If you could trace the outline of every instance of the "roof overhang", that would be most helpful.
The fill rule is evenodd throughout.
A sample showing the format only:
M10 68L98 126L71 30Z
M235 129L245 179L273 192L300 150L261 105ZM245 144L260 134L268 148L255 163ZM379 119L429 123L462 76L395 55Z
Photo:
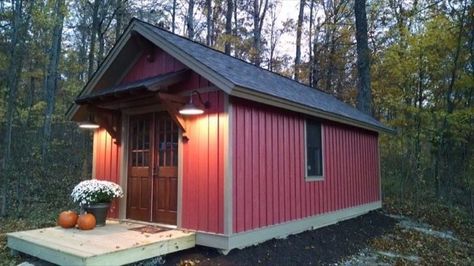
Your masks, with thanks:
M96 92L92 92L86 95L78 97L75 101L75 103L80 105L87 104L98 104L110 101L114 101L136 95L143 94L153 94L170 86L185 80L188 76L190 72L187 68L176 72L172 72L141 80L122 85L106 88Z
M147 104L153 105L160 104L169 112L171 116L185 133L184 120L177 111L179 107L185 103L184 97L169 94L162 92L170 86L176 84L185 80L190 73L188 69L183 70L172 72L141 80L92 92L88 94L78 97L74 102L79 106L102 127L116 140L116 143L120 143L121 133L120 135L121 123L121 110L125 107L129 108L134 107L141 107ZM80 122L80 118L76 120ZM81 118L84 116L77 116Z
M138 39L135 33L134 28L135 23L132 20L119 38L114 46L107 55L96 71L95 71L79 94L78 98L89 94L93 91L97 91L101 89L118 85L124 77L124 76L147 49L146 45ZM66 119L78 121L77 120L82 118L86 112L84 108L76 104L72 104L66 113ZM111 73L121 73L117 75Z

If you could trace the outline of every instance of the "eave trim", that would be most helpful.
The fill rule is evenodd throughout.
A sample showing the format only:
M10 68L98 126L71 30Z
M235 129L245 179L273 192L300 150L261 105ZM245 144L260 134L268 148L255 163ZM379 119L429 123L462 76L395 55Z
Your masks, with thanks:
M100 80L105 72L109 68L112 63L117 57L125 45L130 39L132 35L132 32L136 24L136 20L132 20L113 48L110 51L104 60L93 74L76 98L78 98L82 96L90 93ZM80 106L74 103L73 103L67 111L66 114L66 120L72 120L75 113L79 110Z
M380 127L354 119L344 116L303 105L298 103L278 97L258 92L254 90L238 86L234 87L229 95L241 98L258 102L272 106L281 108L329 120L373 131L387 133L391 134L395 134L395 131L392 129L384 127Z

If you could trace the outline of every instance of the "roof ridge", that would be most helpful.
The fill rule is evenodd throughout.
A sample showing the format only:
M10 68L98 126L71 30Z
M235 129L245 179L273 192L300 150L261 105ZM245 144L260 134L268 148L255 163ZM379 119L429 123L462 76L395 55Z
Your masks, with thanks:
M299 85L303 86L308 89L311 89L316 90L336 98L337 100L337 97L321 89L313 87L311 87L308 85L276 72L274 72L259 66L257 66L243 59L235 57L226 53L222 51L206 45L200 42L190 39L189 38L172 32L166 29L162 28L159 27L148 22L141 20L137 18L133 17L132 20L137 20L137 21L145 24L157 29L173 35L185 40L186 40L204 47L205 48L212 50L228 57L242 62L258 69L258 70L262 70L274 75L284 78ZM350 104L344 101L344 103L348 104L351 106Z

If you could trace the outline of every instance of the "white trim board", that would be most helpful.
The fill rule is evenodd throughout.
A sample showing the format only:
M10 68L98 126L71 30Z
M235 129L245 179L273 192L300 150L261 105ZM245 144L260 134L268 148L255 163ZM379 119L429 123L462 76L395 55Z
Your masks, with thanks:
M95 131L92 131L92 146L93 144L92 150L91 175L91 179L96 179L96 170L97 150L96 145L97 147L97 141L98 135L97 130L93 130Z
M312 230L333 224L362 215L370 211L378 209L382 207L382 202L380 201L370 203L311 217L270 226L249 231L235 234L229 236L220 234L214 234L202 232L196 232L196 244L221 249L225 253L235 248L243 248L249 246L258 244L274 238L284 238L290 235L300 233L308 230Z
M223 218L224 222L224 234L228 235L232 234L233 230L232 225L233 227L233 139L233 128L234 126L233 109L231 102L230 103L228 94L224 93L224 107L226 115L226 120L224 123L224 150L223 154L224 158L222 158L224 163L224 206Z
M125 219L127 216L126 212L127 208L127 196L128 184L127 180L128 176L128 152L129 144L128 146L129 138L129 115L122 112L121 135L121 147L119 156L120 164L120 184L123 190L124 194L123 198L119 202L119 214L118 219Z
M177 217L176 224L177 228L181 228L182 226L182 205L183 185L183 167L184 157L183 150L184 152L183 141L183 130L178 127L178 161L177 182Z

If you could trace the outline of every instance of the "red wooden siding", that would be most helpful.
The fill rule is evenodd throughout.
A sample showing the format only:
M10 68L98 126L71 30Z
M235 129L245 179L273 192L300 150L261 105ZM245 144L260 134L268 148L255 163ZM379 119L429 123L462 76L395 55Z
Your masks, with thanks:
M186 118L186 134L190 141L183 144L183 153L182 202L182 228L211 232L223 233L223 191L223 177L224 173L223 160L223 133L227 123L227 118L224 112L224 93L216 92L202 93L203 101L210 100L211 108L203 115L193 118ZM142 55L121 82L122 84L186 68L183 64L159 48L155 48L155 61L147 61L147 54ZM184 90L190 90L212 86L210 82L193 71L187 80L170 88L170 92L173 93ZM199 102L196 97L194 102Z
M159 48L155 46L154 55L155 55L154 60L150 61L147 57L148 57L148 53L144 53L138 60L135 64L127 74L122 81L122 83L126 83L151 77L161 74L171 72L177 71L186 68L183 64Z
M177 71L186 68L186 66L156 46L154 51L155 57L154 61L147 60L148 54L146 53L141 56L119 84L124 84L152 77L159 75ZM186 90L190 90L208 87L212 85L211 83L201 76L194 72L191 72L189 79L180 83L170 87L170 92L176 92Z
M305 181L304 148L304 116L254 103L246 102L234 99L232 103L233 109L233 196L233 229L236 233L351 207L380 200L378 160L378 138L376 133L331 122L322 122L324 169L324 181Z
M96 179L103 180L111 181L119 184L120 180L120 165L121 163L119 159L120 150L120 146L115 144L113 138L109 135L105 129L99 129L94 132L94 141L95 163L95 175ZM109 211L109 217L118 218L118 205L116 199L112 204L112 205Z
M211 104L211 108L207 110L205 114L197 117L190 117L186 118L186 134L189 140L183 144L183 168L182 211L182 227L202 231L219 233L223 233L223 227L224 215L223 210L224 194L224 165L223 161L224 133L227 126L227 116L223 113L224 109L224 95L221 91L202 94L204 101L209 100Z

